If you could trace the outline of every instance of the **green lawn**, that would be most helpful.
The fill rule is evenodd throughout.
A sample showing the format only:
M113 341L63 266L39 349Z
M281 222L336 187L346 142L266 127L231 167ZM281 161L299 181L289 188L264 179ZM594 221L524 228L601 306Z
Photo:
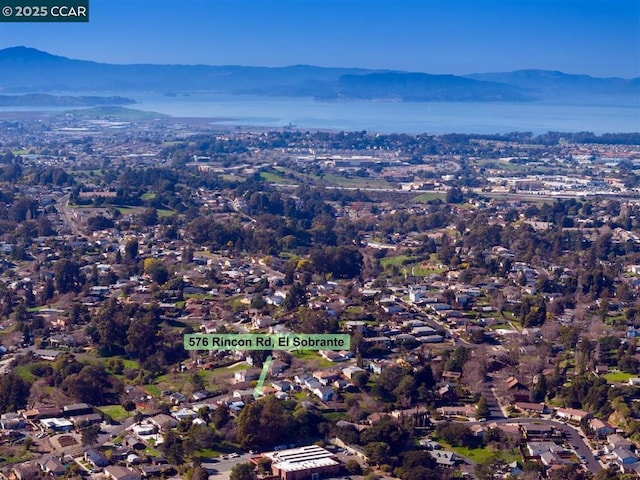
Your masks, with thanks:
M155 398L160 397L160 390L157 386L149 384L148 385L144 385L142 388Z
M416 276L427 276L436 274L440 274L448 270L446 268L424 267L415 265L413 266L406 266L407 270L411 275Z
M486 447L472 449L467 447L460 447L462 446L453 447L442 441L438 441L445 448L453 451L477 463L483 463L492 457L500 457L504 462L509 463L517 460L521 460L521 456L517 449L501 450L494 450L493 448L485 446Z
M13 373L14 373L23 380L29 383L34 383L35 379L36 378L34 374L32 374L27 365L21 365L13 369Z
M474 449L470 449L466 447L450 447L453 451L477 463L483 463L495 454L495 452L487 447Z
M631 378L637 377L638 375L628 373L624 372L613 372L602 375L606 379L608 383L625 383Z
M244 177L232 174L224 174L220 176L222 180L228 182L245 182L246 178Z
M97 408L101 411L106 414L110 417L117 422L121 422L127 418L131 416L131 413L126 411L121 405L108 405Z
M195 456L201 459L212 459L221 455L225 453L224 452L217 450L209 448L207 449L203 449L196 451Z
M380 264L383 269L392 266L396 266L400 268L402 272L415 276L427 276L435 274L440 274L446 271L446 268L438 268L434 266L425 266L422 262L414 261L419 259L420 257L403 255L396 255L398 256L386 257L380 260Z
M443 201L445 200L446 194L446 193L442 192L444 193L428 193L422 194L414 198L413 197L413 202L420 203L426 203L433 200L439 199Z
M136 210L134 208L130 207L116 207L117 210L123 215L134 214Z
M327 368L335 364L319 356L316 352L308 350L295 350L290 352L295 357L303 360L316 362L319 368Z
M280 176L271 172L260 172L260 177L266 181L266 182L273 183L282 183L284 179Z
M326 420L333 423L338 421L343 420L346 418L346 414L342 412L328 412L326 413L322 413L322 417Z
M322 177L325 182L341 186L359 188L393 188L393 186L385 180L376 178L360 177L355 176L351 177L346 177L333 174L326 174Z
M160 209L156 212L158 212L158 217L160 218L172 216L175 212L174 210L164 209Z
M140 197L143 201L152 200L156 198L157 194L152 192L147 192Z
M386 257L380 260L381 267L385 268L393 265L398 266L402 266L405 261L411 261L416 259L419 257L412 257L405 255L396 255L398 256Z
M346 310L347 313L358 314L359 314L363 313L364 309L364 307L360 306L348 306Z

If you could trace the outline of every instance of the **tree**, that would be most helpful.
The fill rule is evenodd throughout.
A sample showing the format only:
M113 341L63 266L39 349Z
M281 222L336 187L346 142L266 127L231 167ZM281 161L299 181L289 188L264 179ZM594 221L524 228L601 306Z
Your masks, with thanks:
M98 437L100 432L100 426L95 424L82 429L81 434L82 440L82 444L84 447L94 445L98 441Z
M145 273L149 275L153 281L160 285L165 284L169 278L169 272L166 266L160 261L156 259L151 258L147 258L144 262L144 269Z
M416 394L416 381L409 373L403 376L398 385L393 391L393 393L397 399L401 406L405 408L410 406L413 402L415 398Z
M253 403L244 407L240 413L237 420L237 437L240 444L243 448L256 446L258 437L263 433L260 426L261 414L261 407L259 403Z
M538 403L544 401L547 393L547 381L545 376L541 374L538 378L537 382L535 383L531 393L531 402Z
M220 429L227 424L231 417L228 406L226 404L222 404L214 411L213 418L213 424L216 429Z
M158 222L158 213L157 209L151 207L143 210L138 216L140 223L145 226L155 226Z
M179 438L177 434L172 431L168 431L164 436L163 443L161 448L163 452L166 456L170 463L176 465L180 465L184 463L184 450L181 439Z
M100 405L108 403L107 395L114 388L106 372L102 366L94 365L85 365L78 373L74 373L67 376L62 383L62 391L80 401L96 405Z
M462 190L458 187L453 187L447 191L445 199L447 203L451 203L458 204L463 203L464 199L464 196Z
M58 291L63 294L73 291L79 291L83 281L79 265L71 259L60 259L54 267L54 272L55 286Z
M355 460L348 460L345 464L345 468L350 474L355 475L360 475L362 472L362 468L359 463Z
M257 460L257 464L258 472L262 475L267 476L272 473L271 472L271 468L272 462L270 458L266 457L262 457Z
M453 446L461 446L472 447L477 443L477 439L469 427L460 423L448 422L438 424L435 431L437 436Z
M594 480L622 480L623 477L619 470L612 468L608 468L599 471L594 477Z
M159 329L157 324L152 317L152 313L146 313L143 317L134 319L127 330L126 338L127 342L125 349L129 355L137 357L143 362L157 351L159 344L159 339L158 335Z
M14 412L25 407L30 393L30 385L12 372L0 378L0 392L3 392L0 396L0 413L10 412Z
M390 447L387 443L381 442L372 442L365 445L364 450L368 457L371 463L379 465L385 464L389 462L389 457Z
M490 414L490 410L488 406L486 398L483 395L478 401L476 407L476 418L480 419L484 418L485 419L489 418Z
M497 472L504 467L505 463L500 459L495 456L491 456L481 463L476 464L474 468L474 472L476 476L479 480L493 480L495 477L495 472Z
M289 416L285 414L281 401L277 399L274 395L269 395L263 403L260 419L260 429L262 433L261 438L263 444L274 444L284 439L283 432L288 432Z
M230 480L256 480L257 477L254 466L250 463L241 463L234 465L231 471Z
M134 238L128 241L125 246L124 250L125 256L125 260L129 262L133 262L137 259L139 244L138 240Z
M191 384L194 392L197 392L205 390L206 388L205 382L202 376L196 371L191 376Z
M283 306L287 311L291 311L307 303L306 292L303 286L299 282L295 282L290 289L285 298L283 302Z
M358 371L353 374L351 379L354 385L357 387L362 390L366 385L369 379L369 374L365 371Z

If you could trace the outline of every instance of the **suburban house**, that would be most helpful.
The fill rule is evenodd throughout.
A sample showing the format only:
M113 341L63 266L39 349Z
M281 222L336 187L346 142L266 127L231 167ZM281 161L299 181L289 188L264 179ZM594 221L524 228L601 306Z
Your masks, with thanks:
M592 416L590 413L583 410L568 408L556 408L556 416L563 419L574 422L579 422Z
M451 467L455 465L458 460L454 452L441 450L432 450L428 452L435 460L438 466Z
M438 409L438 413L446 417L465 417L469 418L471 417L475 417L476 413L476 407L471 405L466 405L464 406L452 406L442 407Z
M85 461L89 462L96 468L102 468L108 466L110 463L108 459L100 452L94 449L89 449L84 452L84 457Z
M112 480L141 480L141 475L137 472L127 467L119 466L109 466L104 469L106 475Z
M592 418L589 422L589 428L593 431L595 438L603 438L615 432L615 428L607 422L597 418Z

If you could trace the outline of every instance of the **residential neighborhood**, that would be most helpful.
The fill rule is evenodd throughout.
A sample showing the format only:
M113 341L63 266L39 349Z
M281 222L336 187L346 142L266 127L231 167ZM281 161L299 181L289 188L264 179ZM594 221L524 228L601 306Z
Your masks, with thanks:
M4 479L75 478L134 480L150 477L180 479L301 479L580 478L629 478L640 475L640 356L638 352L640 267L640 146L637 135L587 136L380 135L367 133L252 129L224 130L194 119L94 119L70 113L56 117L0 119L0 413L0 472ZM343 350L185 350L185 334L350 334L350 348Z

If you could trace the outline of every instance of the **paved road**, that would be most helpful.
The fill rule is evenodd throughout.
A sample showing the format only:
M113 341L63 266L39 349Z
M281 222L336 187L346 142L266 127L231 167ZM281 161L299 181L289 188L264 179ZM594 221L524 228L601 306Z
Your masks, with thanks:
M481 395L486 399L487 403L490 413L490 419L502 419L507 418L503 411L494 390L493 385L492 379L483 383L480 390Z
M209 470L210 475L213 475L216 480L228 480L233 466L239 463L247 463L252 455L245 453L236 458L232 458L222 459L218 458L210 460L203 460L204 465L205 464L213 463L214 468Z

